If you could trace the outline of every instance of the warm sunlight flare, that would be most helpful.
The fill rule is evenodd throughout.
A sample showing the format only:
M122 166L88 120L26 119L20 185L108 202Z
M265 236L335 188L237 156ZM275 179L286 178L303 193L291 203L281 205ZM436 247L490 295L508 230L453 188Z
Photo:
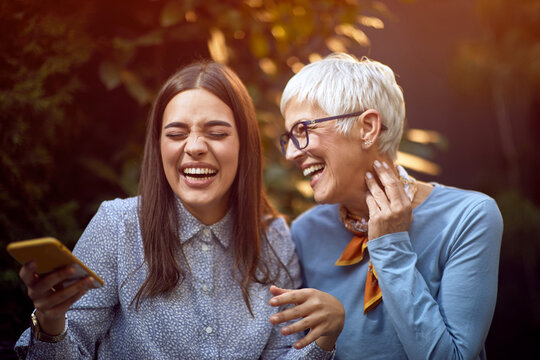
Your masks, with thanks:
M276 74L278 69L276 65L271 59L267 58L262 58L264 59L259 60L259 65L265 74L270 75L274 75Z
M217 62L226 64L228 60L228 50L226 45L224 33L220 30L215 28L210 30L211 36L208 42L208 48L211 56L213 60Z
M361 30L357 28L350 24L340 24L335 27L335 32L340 35L344 35L354 40L359 44L366 47L370 45L370 41L366 34Z
M333 52L347 52L347 49L345 45L342 40L337 37L331 37L326 40L326 44L328 48L329 49Z
M322 60L322 56L320 54L316 53L313 53L309 55L309 58L308 56L310 62L312 63L317 61Z
M279 25L274 25L271 30L271 32L274 37L275 38L279 40L281 39L285 39L287 34L283 26Z
M418 156L398 151L397 158L398 163L406 168L422 173L434 176L439 175L441 171L440 166L430 161L424 159Z
M380 19L376 17L364 16L359 16L359 21L362 25L376 29L383 29L384 27L384 22Z
M441 138L439 132L435 131L426 130L418 129L409 129L406 133L406 138L413 142L424 144L441 143Z

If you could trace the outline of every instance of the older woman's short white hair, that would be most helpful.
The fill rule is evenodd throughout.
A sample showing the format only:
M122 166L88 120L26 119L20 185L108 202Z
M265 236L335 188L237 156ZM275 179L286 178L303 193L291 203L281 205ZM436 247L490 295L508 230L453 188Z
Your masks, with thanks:
M375 109L380 113L382 123L389 129L380 134L377 144L382 154L389 155L394 161L397 155L397 149L402 136L405 116L405 106L402 90L396 82L394 73L391 68L379 62L364 57L360 61L347 54L341 53L334 53L323 59L306 66L290 79L283 92L280 106L282 115L287 104L292 99L299 102L318 106L331 116L355 112L370 109ZM337 128L345 134L349 133L356 118L348 118L336 121Z

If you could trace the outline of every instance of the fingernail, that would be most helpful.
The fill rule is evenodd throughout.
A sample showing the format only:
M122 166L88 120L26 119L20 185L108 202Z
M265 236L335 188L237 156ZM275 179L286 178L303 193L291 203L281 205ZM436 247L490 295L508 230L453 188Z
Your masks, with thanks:
M382 163L385 168L388 169L389 167L386 162L382 161L384 162Z
M275 316L271 316L270 319L271 322L274 323L278 322L279 318L278 317L274 315Z
M368 171L367 173L366 171L366 176L368 179L372 179L373 177L373 175Z
M290 333L290 329L287 327L283 327L281 331L283 335L288 335Z
M294 346L296 349L300 349L302 345L301 342L296 342L295 344L294 342Z
M277 299L273 298L271 299L270 300L270 305L274 306L277 305L278 301L277 303Z
M380 167L381 165L379 161L377 160L374 161L374 166L376 167Z

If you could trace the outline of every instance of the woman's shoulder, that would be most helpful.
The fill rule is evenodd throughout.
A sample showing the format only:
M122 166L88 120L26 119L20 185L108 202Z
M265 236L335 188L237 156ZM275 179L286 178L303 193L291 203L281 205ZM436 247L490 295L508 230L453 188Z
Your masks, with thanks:
M338 204L322 204L320 205L316 205L311 208L300 215L292 222L291 227L293 231L297 228L308 229L317 229L323 227L332 227L335 223L339 221Z
M478 191L472 190L468 190L455 187L438 184L434 184L435 186L433 190L424 203L420 205L423 209L432 213L438 213L442 212L446 213L453 214L458 218L466 219L472 217L484 217L490 219L494 222L502 222L502 220L499 209L495 200L488 195Z
M291 238L289 226L284 218L280 216L278 216L270 220L266 232L266 237L268 241L271 246L278 254L279 258L285 258L289 256L294 250L294 245Z
M115 198L117 199L103 201L99 206L98 213L104 213L107 217L117 219L132 220L136 220L138 217L138 201L139 197L135 196L134 197L124 198Z
M488 195L479 191L463 189L451 186L444 185L433 182L434 188L432 192L427 198L437 203L445 203L449 205L454 206L461 204L461 206L474 206L484 202L491 203L495 203L495 200Z

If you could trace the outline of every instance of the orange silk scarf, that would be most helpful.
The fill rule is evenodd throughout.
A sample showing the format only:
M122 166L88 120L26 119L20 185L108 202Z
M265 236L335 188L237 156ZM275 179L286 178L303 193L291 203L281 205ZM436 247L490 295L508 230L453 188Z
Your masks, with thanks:
M341 219L347 229L355 235L350 241L335 264L337 266L346 266L355 264L363 260L365 251L367 247L368 237L367 231L361 231L355 223L365 219L359 219L348 213L344 206L340 206L339 211ZM377 276L370 259L368 266L368 269L364 294L364 314L365 314L376 306L382 300L382 293L378 284Z

